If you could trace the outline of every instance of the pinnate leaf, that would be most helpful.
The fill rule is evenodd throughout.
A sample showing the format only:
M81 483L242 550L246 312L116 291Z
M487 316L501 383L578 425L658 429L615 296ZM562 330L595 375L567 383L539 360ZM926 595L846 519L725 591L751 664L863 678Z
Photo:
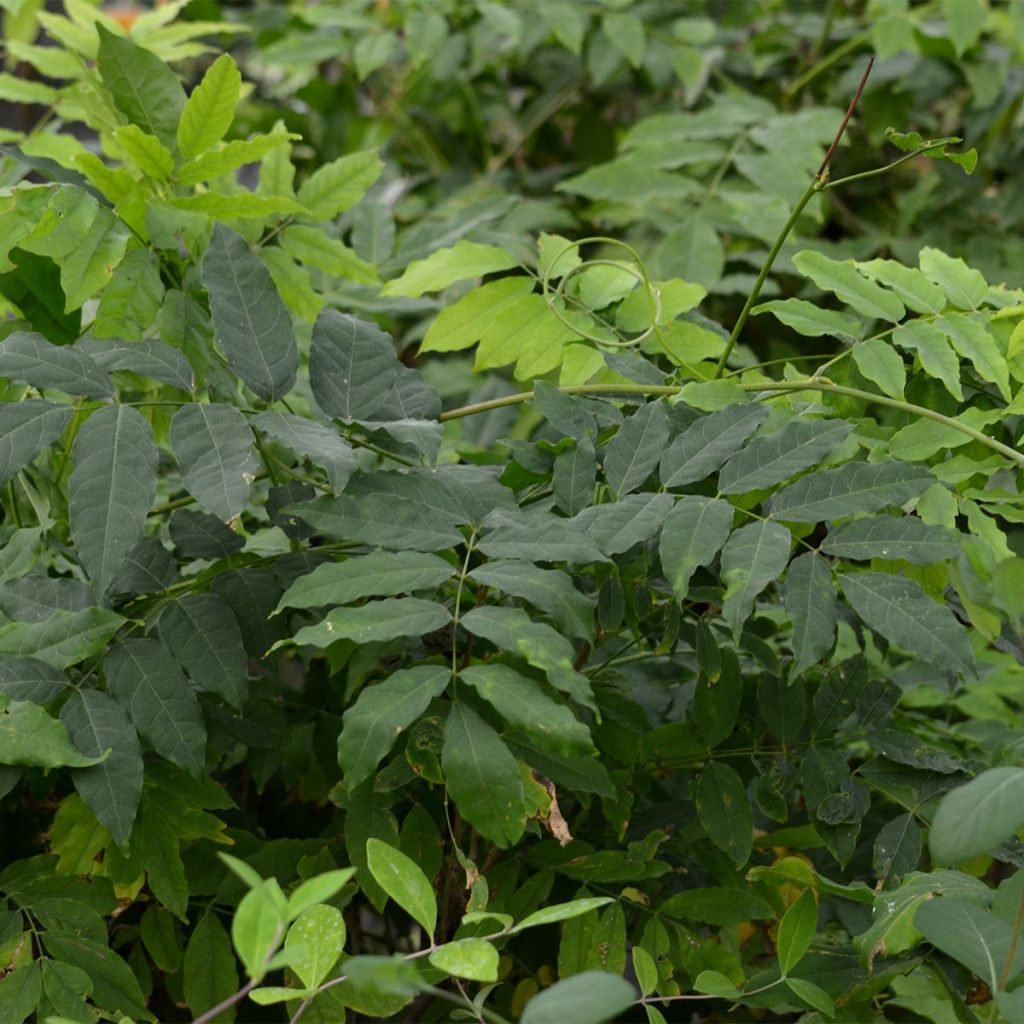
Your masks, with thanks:
M412 262L400 277L388 282L381 291L384 296L417 298L426 292L439 291L458 281L480 277L487 274L513 268L519 264L516 258L496 246L461 240L450 248L440 249L424 259Z
M414 861L405 854L376 838L370 838L366 844L367 861L370 872L384 891L422 926L432 941L437 920L437 903L430 881Z
M36 458L40 453L60 436L72 415L71 407L38 399L27 398L17 402L6 402L0 405L0 484L5 483Z
M793 255L793 262L799 272L810 279L819 287L834 294L860 314L872 320L880 319L897 324L904 315L905 309L898 296L859 274L852 262L840 262L832 259L819 252L804 250Z
M184 158L188 159L208 150L222 139L231 126L240 94L241 76L233 57L225 53L218 57L208 69L184 105L176 133L179 150Z
M726 585L723 607L723 616L733 632L734 637L739 637L744 623L753 609L756 598L767 585L781 575L789 559L791 539L788 529L778 523L759 521L740 528L731 535L722 552L722 578Z

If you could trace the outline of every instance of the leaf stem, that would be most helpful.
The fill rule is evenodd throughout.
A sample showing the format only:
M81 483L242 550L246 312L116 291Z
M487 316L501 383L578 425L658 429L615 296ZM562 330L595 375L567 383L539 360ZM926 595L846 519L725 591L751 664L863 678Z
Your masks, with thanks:
M886 173L899 165L935 149L940 149L948 144L948 139L923 146L905 154L888 164L844 177L820 185L820 191L829 191L840 186Z

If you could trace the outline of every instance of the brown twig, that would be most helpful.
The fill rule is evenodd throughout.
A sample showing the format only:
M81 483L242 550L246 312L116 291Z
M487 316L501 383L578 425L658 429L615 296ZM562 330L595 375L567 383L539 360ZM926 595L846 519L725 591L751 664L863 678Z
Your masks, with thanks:
M827 151L823 160L814 177L819 180L823 178L827 171L832 158L844 134L861 97L874 64L876 58L872 56L869 60L857 89L850 103L845 115L833 140Z

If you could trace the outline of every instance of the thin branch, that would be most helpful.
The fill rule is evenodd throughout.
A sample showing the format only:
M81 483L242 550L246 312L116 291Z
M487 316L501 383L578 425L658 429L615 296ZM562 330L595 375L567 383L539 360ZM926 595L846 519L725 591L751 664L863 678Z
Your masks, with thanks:
M857 89L837 132L823 160L816 173L815 178L820 181L826 174L834 154L846 130L850 120L858 104L876 59L872 56L869 60Z

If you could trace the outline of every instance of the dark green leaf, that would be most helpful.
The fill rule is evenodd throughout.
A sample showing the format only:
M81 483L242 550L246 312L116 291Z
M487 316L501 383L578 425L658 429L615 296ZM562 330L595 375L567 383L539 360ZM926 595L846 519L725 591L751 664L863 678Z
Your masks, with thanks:
M786 681L779 676L765 675L759 679L757 688L758 706L761 716L777 741L782 744L787 745L795 741L800 734L806 718L807 707L806 698L803 686L799 683L788 685Z
M445 606L438 603L417 598L408 597L383 599L352 608L347 607L335 608L318 624L300 629L290 641L298 645L308 644L324 648L341 639L349 639L361 644L407 636L419 636L440 629L451 622L451 614Z
M695 797L699 820L712 842L728 856L739 869L749 858L753 841L753 816L744 785L735 770L724 763L712 762L706 766L699 779Z
M721 573L726 587L723 604L723 615L735 637L739 638L743 625L752 611L757 597L767 585L781 575L789 559L791 536L787 528L778 523L758 521L741 528L732 534L722 550Z
M890 641L925 661L972 678L976 672L973 654L966 631L949 609L933 601L915 581L882 573L845 573L841 578L843 591L857 614L868 626Z
M790 677L794 678L827 654L835 641L836 629L836 594L829 565L815 552L807 552L794 559L789 565L784 588L784 600L786 611L793 624L792 641L793 661Z
M154 339L147 339L128 343L109 339L84 338L76 343L74 350L85 354L105 371L128 371L185 391L192 391L195 386L194 374L190 363L181 351Z
M201 773L205 760L206 730L198 702L190 686L162 644L153 639L130 639L114 647L104 660L109 692L128 712L135 726L158 753L197 775Z
M66 675L62 672L35 658L3 654L0 658L0 691L12 700L29 701L38 704L46 704L64 690L68 683Z
M662 905L662 913L672 918L680 918L722 926L740 923L744 921L769 919L775 916L770 904L760 896L744 889L709 886L682 892L668 898Z
M637 494L628 495L619 501L606 503L584 509L573 519L601 549L608 556L625 553L635 544L647 541L660 530L675 501L670 494L645 492Z
M83 566L101 593L106 591L124 559L142 536L146 518L155 496L158 453L149 424L136 409L122 404L101 408L80 428L75 440L72 460L74 467L70 480L70 517L72 534Z
M921 831L912 814L907 813L898 816L886 824L879 832L875 839L873 850L873 864L875 872L884 888L893 879L899 879L916 869L922 850L922 838Z
M80 611L96 606L98 602L93 588L82 581L73 578L44 576L32 573L0 585L0 611L10 619L29 622L41 622L57 611Z
M688 718L696 727L709 748L716 746L731 735L737 721L744 690L743 677L735 655L730 651L726 651L721 672L715 681L705 676L697 679L693 702Z
M792 969L808 951L817 929L818 909L814 889L808 886L794 903L789 906L779 924L776 942L780 968L783 975L788 975Z
M609 485L616 494L623 495L637 489L653 471L661 459L670 434L670 425L664 402L652 401L640 407L632 416L628 417L607 446L604 459L605 476Z
M36 399L27 398L17 402L3 403L0 407L0 484L5 483L31 462L60 436L71 417L72 410L67 406Z
M534 385L534 403L555 430L564 436L573 438L579 441L588 436L594 438L597 433L597 424L593 415L586 407L583 399L566 393L542 380L537 380ZM518 278L507 278L494 284L510 286L523 282ZM494 286L489 284L482 287L478 293ZM488 309L488 315L493 317L493 309Z
M582 440L556 456L552 476L552 485L555 503L559 510L570 516L575 515L589 505L593 499L596 478L597 464L595 450L589 440Z
M184 997L190 1011L198 1017L232 994L239 988L237 968L229 936L213 910L208 910L199 920L189 940L184 956ZM230 1007L212 1019L220 1024L234 1020L234 1007Z
M102 649L110 638L125 621L122 616L101 608L90 608L82 611L57 611L41 622L30 623L18 622L0 624L0 654L12 654L32 657L61 670L79 662Z
M768 410L762 405L755 403L733 405L698 419L670 443L661 459L660 472L662 483L667 487L678 487L707 478L721 467L742 445L768 415Z
M245 544L245 538L231 529L215 516L192 509L177 509L171 517L169 523L170 538L176 548L186 557L210 560L225 559L241 551Z
M52 259L16 248L8 256L16 268L8 273L0 273L0 294L16 306L32 328L55 345L68 345L75 341L81 331L81 313L79 309L65 313L65 297L61 288L60 271Z
M258 465L251 431L243 415L232 406L214 403L206 404L191 403L181 407L175 414L171 424L171 443L186 486L201 507L228 523L245 507Z
M308 458L315 466L324 468L333 490L342 491L359 464L355 451L333 428L301 417L268 410L252 418L252 425L288 447L295 453Z
M683 497L667 515L661 533L659 550L662 567L666 578L670 583L677 601L683 601L688 593L690 579L697 568L710 564L729 537L734 516L734 509L728 502L696 495Z
M448 792L456 804L461 815L485 837L501 847L507 847L520 839L525 826L524 797L521 778L514 758L497 733L464 703L452 706L446 724L442 760Z
M91 398L107 398L114 392L108 376L94 360L75 348L54 346L40 335L15 331L0 343L0 376L22 381L39 389L51 389Z
M893 560L901 559L920 566L957 557L960 550L959 536L955 531L941 526L928 525L915 516L898 517L882 515L853 520L832 530L821 544L821 551L849 559L869 560L873 558Z
M480 551L492 558L524 558L532 561L563 562L578 564L607 561L606 557L592 540L564 520L551 515L539 514L524 514L514 515L496 514L487 521L491 529L484 535L478 546Z
M295 382L299 358L290 315L262 261L252 251L244 238L220 223L216 223L202 266L204 283L210 296L210 306L216 336L232 368L259 397L269 402L277 401L290 391Z
M110 594L148 594L164 590L173 580L177 573L177 567L172 555L161 543L156 536L146 536L141 539L126 556L108 589Z

